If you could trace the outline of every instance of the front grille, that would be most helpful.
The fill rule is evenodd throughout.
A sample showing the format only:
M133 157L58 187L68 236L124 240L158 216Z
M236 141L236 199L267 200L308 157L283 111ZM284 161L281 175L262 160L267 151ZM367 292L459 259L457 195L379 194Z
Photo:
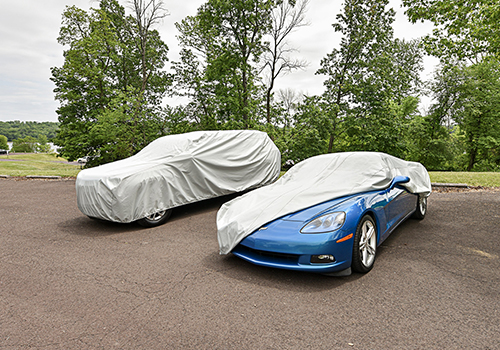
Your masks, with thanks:
M290 262L297 263L299 259L299 255L293 254L280 253L265 251L258 250L246 247L247 246L240 245L238 250L243 254L248 253L255 256L260 256L270 260L277 260Z

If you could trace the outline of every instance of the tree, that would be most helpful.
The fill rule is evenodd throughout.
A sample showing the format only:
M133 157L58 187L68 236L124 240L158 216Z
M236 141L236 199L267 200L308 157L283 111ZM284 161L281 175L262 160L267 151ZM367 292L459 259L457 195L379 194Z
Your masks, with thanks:
M429 86L433 97L436 102L431 106L426 116L413 119L408 126L408 131L412 138L413 142L409 142L408 147L408 160L417 161L425 165L429 170L449 170L464 169L458 165L457 160L465 150L462 146L461 139L459 136L458 127L454 119L454 109L459 98L459 94L457 88L461 83L458 74L450 74L449 70L443 66L435 72L434 78Z
M429 53L441 58L461 60L467 58L475 61L489 55L500 56L500 8L497 0L466 0L460 1L438 0L403 0L403 5L407 7L406 13L412 22L428 20L434 23L435 27L433 33L425 37L426 48Z
M271 123L271 104L273 91L275 82L280 75L288 73L295 70L304 68L307 64L305 60L294 59L290 57L290 53L296 51L288 44L287 39L294 30L306 25L305 16L308 0L301 0L292 3L287 0L283 0L277 4L271 13L271 23L270 30L266 37L269 37L269 43L265 48L262 60L264 64L264 68L267 72L266 87L266 119L267 123Z
M259 104L258 75L257 63L264 50L263 35L268 32L270 24L270 13L273 4L272 0L209 0L199 8L196 17L189 16L176 25L180 32L179 39L182 48L181 61L175 64L177 86L195 99L196 109L205 113L205 119L211 120L215 119L218 123L228 123L233 127L247 128L255 121Z
M448 128L440 123L438 115L431 113L425 116L414 118L408 123L408 137L411 142L407 142L407 148L406 159L412 161L420 162L429 170L456 170L461 169L456 162L461 153L462 149L457 127Z
M407 42L396 39L387 45L384 54L379 55L367 64L363 74L357 75L353 81L354 87L350 96L351 102L340 129L344 136L343 149L348 150L377 151L388 153L400 157L404 157L408 145L407 136L408 122L418 116L418 101L422 55L419 50L418 41Z
M49 144L48 145L48 140L46 136L42 134L38 135L37 144L35 147L36 152L43 153L49 153L51 150L51 148Z
M425 47L428 53L439 57L442 63L433 85L433 91L437 99L431 110L431 117L447 125L448 130L456 130L455 134L461 135L466 158L465 163L460 167L470 170L491 170L498 169L499 157L498 88L498 60L500 56L500 8L497 1L489 0L468 0L453 2L442 0L403 0L403 4L408 7L406 13L412 22L429 20L435 25L433 33L424 38ZM433 130L439 129L435 122Z
M433 87L437 98L436 104L432 107L431 112L449 125L456 125L458 131L463 137L466 159L466 163L461 166L467 170L497 170L500 166L500 64L497 59L488 58L477 64L468 66L463 63L453 67L443 66L436 78L436 82Z
M5 150L9 150L8 140L6 136L2 135L0 135L0 149Z
M8 141L12 141L19 138L23 138L27 136L36 137L41 134L45 135L49 139L54 138L59 127L59 123L55 122L33 122L10 121L4 122L0 121L0 134L7 137Z
M13 142L13 146L11 151L14 152L32 153L36 151L37 141L36 139L30 136L27 136L27 137L14 140Z
M500 170L500 63L496 60L490 59L468 67L462 71L464 82L458 88L460 97L458 101L455 119L460 126L460 130L465 136L466 151L468 156L467 172L474 169L481 170Z
M0 135L0 149L4 149L8 150L9 148L9 144L7 142L7 137L8 136Z
M391 25L394 17L394 10L384 11L388 1L380 1L345 0L343 13L337 15L338 22L333 25L334 30L342 34L340 48L334 50L321 61L321 67L316 74L327 75L327 79L324 83L326 90L323 97L337 108L332 120L332 132L329 138L328 152L332 152L339 120L345 117L349 108L349 98L355 88L355 77L365 74L362 69L380 53L380 49L385 46L392 31Z
M328 78L324 83L326 90L322 97L331 107L331 125L329 139L328 152L332 152L336 148L344 150L384 151L403 155L403 138L404 120L411 118L415 108L407 115L394 114L395 106L408 102L407 97L418 96L420 82L418 73L422 68L422 54L416 41L407 42L402 40L394 40L392 26L395 14L392 9L385 9L389 1L363 0L345 0L343 12L337 16L338 22L333 25L335 31L342 34L340 49L335 49L322 60L321 67L316 74L325 74ZM409 111L406 107L400 110Z
M284 134L288 128L292 126L292 120L294 115L297 111L299 105L304 102L305 96L301 93L289 88L278 90L277 95L277 100L283 107L282 118L281 123L282 121L282 128Z
M286 148L283 155L284 161L291 160L296 163L307 158L327 152L328 144L327 140L332 131L331 116L335 111L331 109L331 105L317 96L304 98L303 102L298 105L296 113L292 116L294 127L289 130L285 137Z
M56 84L55 94L60 103L58 111L60 126L56 141L60 147L60 153L70 160L86 155L94 156L89 165L99 164L105 160L100 158L102 145L113 144L113 139L91 138L95 134L90 131L103 116L113 112L108 109L121 109L115 102L120 101L126 104L129 122L117 126L139 130L144 137L131 139L128 149L131 155L138 151L150 141L158 136L158 128L149 129L142 127L157 119L155 114L168 87L168 76L163 70L167 57L167 47L161 40L157 31L150 28L157 21L162 2L153 0L137 0L132 3L139 8L135 12L136 17L125 15L125 9L115 0L101 0L98 9L92 8L88 13L73 6L65 9L58 42L68 48L64 53L65 60L63 66L52 68L52 81ZM121 95L134 96L133 100L137 102L130 108L129 100L121 99ZM124 156L118 151L114 160ZM155 10L148 12L152 5Z
M174 87L172 93L178 96L187 97L189 101L188 105L183 109L182 118L187 122L193 122L199 125L202 130L218 129L218 115L220 115L219 109L217 105L214 87L206 78L206 64L194 53L192 49L182 48L180 53L181 61L173 63L172 67L175 71Z
M151 0L146 3L144 0L128 0L131 7L135 14L135 16L130 17L132 24L127 27L131 32L131 36L135 45L135 48L140 57L140 63L141 81L139 93L142 94L147 91L148 81L159 68L163 68L164 60L166 57L167 46L157 41L161 41L158 36L158 32L153 30L153 27L159 23L159 22L168 15L167 11L162 0ZM154 48L158 48L162 51L156 53L150 52ZM160 78L165 78L165 75L160 75ZM162 98L163 93L160 93L159 98Z

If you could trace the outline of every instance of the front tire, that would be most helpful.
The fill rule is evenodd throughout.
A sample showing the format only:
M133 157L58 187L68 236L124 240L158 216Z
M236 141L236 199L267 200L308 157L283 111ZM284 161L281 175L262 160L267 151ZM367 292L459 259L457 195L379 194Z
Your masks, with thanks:
M419 220L423 220L426 214L427 210L427 197L420 194L417 202L417 206L412 218Z
M167 221L171 215L173 209L170 209L166 210L160 211L142 219L140 219L136 222L140 225L144 227L153 227L161 225Z
M352 269L357 272L362 273L368 273L373 267L376 256L377 244L377 228L374 219L369 215L364 215L359 224L355 234L352 258Z

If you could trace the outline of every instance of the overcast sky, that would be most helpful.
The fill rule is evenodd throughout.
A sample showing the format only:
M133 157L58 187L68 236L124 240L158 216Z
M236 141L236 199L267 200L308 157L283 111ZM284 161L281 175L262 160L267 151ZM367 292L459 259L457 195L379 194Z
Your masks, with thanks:
M50 67L60 67L63 63L63 47L56 42L61 24L61 16L66 6L74 5L86 11L91 7L98 7L98 0L24 0L9 1L2 0L2 7L0 11L0 121L57 121L56 110L59 104L54 99L54 85L50 80ZM320 60L338 44L339 38L333 30L331 24L335 22L335 16L340 12L343 0L310 0L307 16L309 26L301 28L290 37L290 42L298 49L297 56L310 62L307 69L289 74L278 81L276 88L292 88L311 95L322 93L325 77L314 74L319 67ZM164 0L170 14L158 28L163 40L169 47L169 61L178 60L177 32L174 24L189 15L195 15L198 8L205 0ZM396 12L395 37L410 39L419 37L431 31L432 27L428 24L410 25L400 7L401 0L391 0L391 4ZM436 61L435 59L426 59L426 77L431 73ZM126 0L119 1L124 6Z

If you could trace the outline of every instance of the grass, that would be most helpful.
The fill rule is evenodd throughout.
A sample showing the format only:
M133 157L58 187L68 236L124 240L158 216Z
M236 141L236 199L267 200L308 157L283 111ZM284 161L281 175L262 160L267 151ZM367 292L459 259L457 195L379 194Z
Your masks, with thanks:
M76 177L80 170L78 165L69 164L66 160L53 154L40 154L26 153L28 154L0 155L0 175L18 176L37 175L70 177ZM461 183L471 186L500 187L500 172L429 172L432 183ZM18 160L16 161L1 161L1 159Z
M500 187L500 172L429 172L431 180L431 182L438 183L457 183L466 184L470 186L498 187Z
M70 164L64 159L53 154L42 154L26 153L26 154L2 155L0 157L0 175L17 176L39 175L44 176L76 177L81 168L78 165ZM4 161L1 159L9 159L9 161Z

